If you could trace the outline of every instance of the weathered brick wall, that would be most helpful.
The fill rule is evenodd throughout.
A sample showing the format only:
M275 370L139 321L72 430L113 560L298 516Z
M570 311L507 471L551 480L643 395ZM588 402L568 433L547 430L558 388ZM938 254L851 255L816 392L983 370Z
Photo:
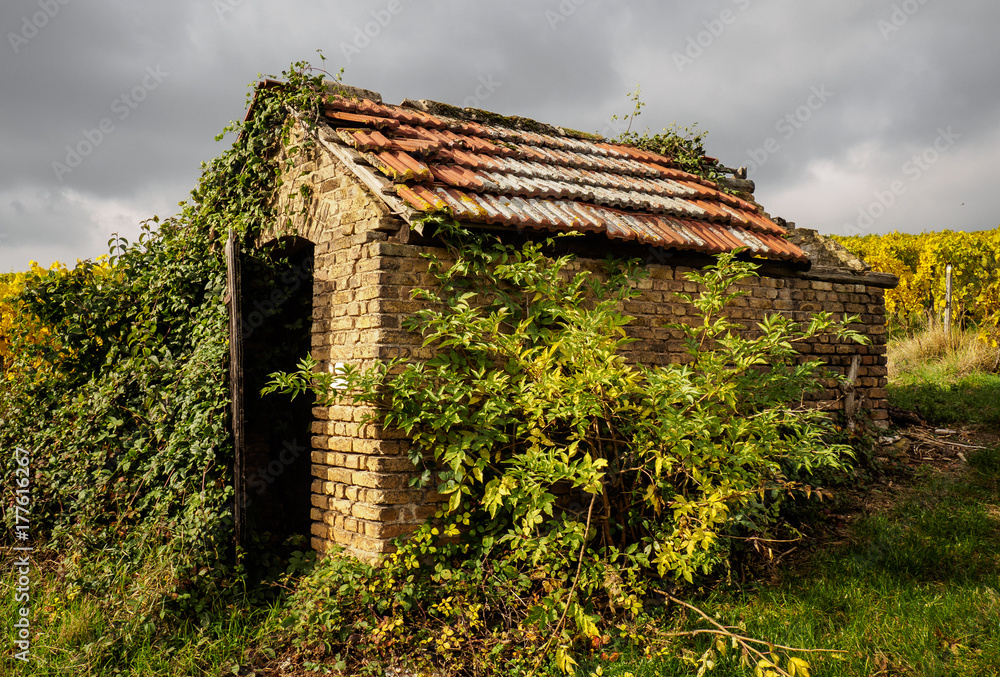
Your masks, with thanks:
M763 276L744 281L735 287L748 293L734 300L726 312L727 316L751 329L768 314L780 312L799 322L807 323L814 312L826 311L839 318L845 315L857 316L858 320L852 327L870 337L871 345L841 342L826 336L797 347L803 356L821 359L838 372L847 375L853 357L858 356L859 366L855 386L874 421L886 421L885 387L886 379L884 291L877 287L794 277L790 270L787 277ZM687 361L681 332L664 327L668 322L696 322L693 308L677 298L676 294L697 292L698 286L684 277L692 267L647 264L650 276L639 283L642 296L624 303L623 311L635 318L626 329L629 336L638 340L626 346L624 353L629 362L649 364L667 364ZM388 242L378 247L385 273L382 277L381 304L372 307L389 316L384 320L395 329L406 315L422 307L410 299L410 291L418 286L431 286L435 280L427 273L428 262L421 254L431 254L447 261L447 253L443 248L412 246ZM406 332L394 331L381 336L388 341L379 345L379 357L428 357L430 349L421 349L419 337ZM822 391L810 395L809 399L825 409L836 410L842 408L843 391L831 379ZM568 266L568 272L587 270L596 277L601 277L603 261L581 258Z
M412 285L417 278L396 272L399 246L387 240L403 224L340 163L317 149L297 157L297 165L281 188L277 207L282 219L263 240L294 234L315 244L312 355L325 371L333 371L339 362L364 367L398 353L386 347L398 345L406 334L399 329L401 317L413 309L413 302L401 297L398 288L401 283ZM364 409L348 404L315 408L312 443L312 547L323 552L336 543L361 556L372 557L385 552L391 539L409 531L434 513L435 493L409 488L413 467L407 456L407 446L400 436L363 423ZM298 188L304 184L311 188L311 199L303 198Z
M403 320L421 306L410 298L412 289L433 283L423 252L445 257L444 249L405 243L403 223L337 160L319 149L297 158L298 166L282 189L279 204L286 214L268 238L292 233L315 243L315 267L312 354L327 371L340 362L363 367L391 357L427 357L429 349L420 348L420 338L401 329ZM439 495L409 487L413 471L402 435L362 422L364 409L347 404L315 408L312 443L312 546L321 552L338 543L361 557L375 557L390 550L390 541L433 515ZM803 348L804 355L816 355L845 374L854 356L859 356L858 393L876 421L885 421L885 334L883 292L880 288L796 277L790 270L787 276L764 277L744 284L751 294L736 300L729 315L748 326L777 310L803 322L816 310L860 315L859 329L872 338L872 346L832 343L826 338ZM676 292L696 292L695 285L682 277L690 268L655 263L649 265L650 277L641 283L642 297L625 304L624 311L636 317L628 332L639 340L628 346L627 358L651 364L677 363L685 359L680 333L663 328L663 323L691 318L691 310L673 296ZM842 392L829 382L818 398L823 406L834 410L842 405ZM573 264L574 269L600 270L600 262L582 257ZM312 188L311 198L303 198L298 190L303 181Z
M734 300L725 313L728 317L751 329L768 314L779 312L798 322L807 323L814 312L827 311L839 318L845 315L858 316L858 321L851 326L868 336L872 343L868 346L835 341L827 336L797 347L803 356L820 359L841 373L847 376L853 357L859 357L859 367L855 384L863 406L869 409L875 422L887 422L885 395L886 376L884 294L883 289L862 284L837 283L789 276L779 277L762 276L742 283L734 287L748 293ZM649 264L650 277L639 284L644 294L637 300L626 302L624 312L635 317L628 334L639 340L627 347L626 354L631 361L652 364L679 363L686 360L681 332L662 327L669 322L688 322L693 321L692 308L676 298L676 293L694 293L698 286L684 278L691 268ZM843 392L833 380L824 380L825 390L809 394L809 399L825 409L836 410L843 409ZM596 270L598 262L590 261L580 265Z

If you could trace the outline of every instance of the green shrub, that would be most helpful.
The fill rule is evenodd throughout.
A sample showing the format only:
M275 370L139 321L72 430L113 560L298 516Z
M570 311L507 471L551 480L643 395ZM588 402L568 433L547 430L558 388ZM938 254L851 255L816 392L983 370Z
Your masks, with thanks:
M571 669L574 642L599 636L602 616L617 610L640 612L652 576L682 583L726 570L734 539L768 539L779 522L778 506L789 496L814 489L789 477L807 477L812 468L839 467L849 448L823 441L832 424L827 415L800 403L803 391L816 386L822 363L800 360L794 344L831 332L839 339L862 341L858 333L822 314L803 327L778 314L766 318L750 333L721 314L728 301L746 292L729 290L733 284L755 275L755 266L726 253L714 265L687 275L702 291L682 298L696 308L700 322L668 325L683 336L691 361L684 365L629 365L621 355L630 318L620 313L621 302L639 295L635 284L645 273L633 262L612 262L605 282L585 273L568 274L569 256L551 258L544 253L551 240L514 247L436 219L455 262L430 262L439 287L414 292L428 304L408 322L438 352L424 362L391 361L363 372L348 367L345 374L315 373L315 363L307 358L295 374L276 374L268 389L296 393L312 389L326 405L346 399L376 407L371 421L406 432L421 485L433 484L448 500L435 523L426 525L382 566L370 570L369 585L386 591L361 605L368 610L353 632L406 618L405 627L421 627L411 610L440 604L441 592L430 587L411 598L401 591L446 580L450 596L461 579L465 604L484 609L479 628L469 636L513 660L499 627L516 627L539 638L560 668ZM345 606L333 594L322 603L345 614ZM449 545L436 544L440 535L458 538Z

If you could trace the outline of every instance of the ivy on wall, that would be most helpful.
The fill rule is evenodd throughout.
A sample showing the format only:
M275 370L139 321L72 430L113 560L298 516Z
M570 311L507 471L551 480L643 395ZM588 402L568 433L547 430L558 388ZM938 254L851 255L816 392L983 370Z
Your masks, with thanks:
M0 448L32 450L32 537L38 550L57 556L72 552L88 588L110 585L109 577L127 575L128 561L139 565L150 551L169 565L173 577L159 593L172 600L200 605L209 593L236 583L240 566L232 557L232 463L228 379L228 315L224 297L226 273L222 241L231 229L246 243L282 218L273 205L284 167L274 161L288 141L292 124L291 109L315 115L324 89L321 75L312 75L308 64L301 61L282 74L284 84L256 89L248 97L255 115L224 130L240 134L233 146L204 167L199 184L175 217L146 221L137 242L114 237L106 263L80 262L73 270L33 270L18 279L23 289L7 302L23 321L4 327L5 370L0 380ZM111 552L120 554L125 569L96 571L86 566ZM3 483L10 487L15 466L12 453L2 460ZM13 511L4 510L5 526L12 527ZM38 341L40 325L51 340Z

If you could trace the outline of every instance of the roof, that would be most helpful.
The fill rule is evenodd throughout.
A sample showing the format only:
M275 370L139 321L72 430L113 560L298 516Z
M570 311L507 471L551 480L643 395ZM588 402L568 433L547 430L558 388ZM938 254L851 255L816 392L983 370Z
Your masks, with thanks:
M520 118L508 118L472 109L462 109L425 101L406 101L401 105L384 105L377 93L354 89L349 95L329 95L319 133L323 145L339 156L399 214L409 221L421 213L448 212L461 222L503 228L604 233L608 238L712 255L746 246L756 257L803 262L809 261L803 250L783 237L785 230L765 215L758 205L726 192L717 184L679 169L670 157Z

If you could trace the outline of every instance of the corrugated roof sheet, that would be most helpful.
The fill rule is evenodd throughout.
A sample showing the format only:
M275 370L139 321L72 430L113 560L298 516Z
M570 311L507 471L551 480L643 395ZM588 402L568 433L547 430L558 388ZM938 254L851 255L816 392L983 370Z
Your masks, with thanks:
M678 169L668 157L630 146L477 122L369 100L331 96L325 111L326 123L336 131L335 141L359 151L361 160L389 180L398 197L418 212L449 211L458 221L524 228L605 233L608 237L676 249L714 254L745 246L761 258L806 261L808 256L797 246L783 238L784 230L760 212L756 205L729 194L710 181Z

